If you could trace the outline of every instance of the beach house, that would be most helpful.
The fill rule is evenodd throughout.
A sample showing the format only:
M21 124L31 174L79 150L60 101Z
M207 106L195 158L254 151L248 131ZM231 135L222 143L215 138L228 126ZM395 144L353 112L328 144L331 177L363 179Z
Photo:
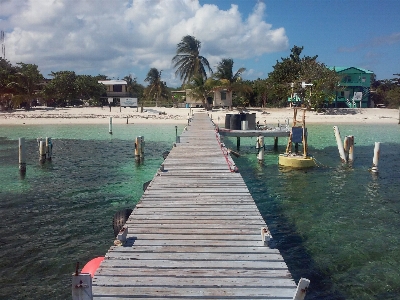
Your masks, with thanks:
M229 109L232 105L232 90L224 89L225 88L221 88L214 90L214 92L213 107L229 107Z
M103 104L110 103L119 103L120 98L123 97L128 97L129 93L127 89L127 82L124 80L102 80L97 82L106 85L106 94L101 97L100 100L101 100Z
M374 74L372 71L356 67L330 67L335 70L337 74L341 76L341 81L340 79L339 86L341 87L340 91L337 91L334 101L332 105L337 108L349 108L362 107L360 108L374 107L374 103L371 103L370 90L371 82Z

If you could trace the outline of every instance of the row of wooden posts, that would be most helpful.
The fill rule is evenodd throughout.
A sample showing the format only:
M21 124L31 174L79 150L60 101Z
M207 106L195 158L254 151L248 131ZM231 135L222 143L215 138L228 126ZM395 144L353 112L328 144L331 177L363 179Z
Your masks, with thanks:
M53 149L52 141L50 137L46 137L45 139L39 138L37 140L38 145L39 149L39 161L42 165L46 160L50 161L52 158L52 147ZM19 169L22 174L26 174L26 153L25 138L19 138Z
M38 145L39 149L39 162L43 165L46 161L51 161L52 157L52 150L53 146L52 141L50 137L46 137L45 139L39 138L37 140ZM26 151L25 138L19 138L19 170L21 174L26 174ZM144 157L144 136L137 136L135 142L135 160L139 162L139 161L143 161Z
M52 150L53 146L52 141L50 137L46 137L45 139L39 138L37 139L39 150L39 161L42 165L46 160L50 161L52 158ZM21 174L26 174L26 153L25 138L19 138L19 169ZM135 158L136 162L142 162L144 159L144 146L145 148L144 136L138 136L135 140ZM176 138L176 143L180 143L180 136L178 136L178 126L175 126ZM112 116L109 119L109 133L112 134ZM188 125L191 119L188 119ZM128 124L128 117L127 122Z
M338 126L333 127L337 143L339 154L341 159L343 163L347 163L351 164L354 160L354 136L347 136L345 137L343 142L342 143L340 132ZM378 166L380 151L380 142L375 142L374 152L373 159L372 167L370 170L374 173L378 173Z

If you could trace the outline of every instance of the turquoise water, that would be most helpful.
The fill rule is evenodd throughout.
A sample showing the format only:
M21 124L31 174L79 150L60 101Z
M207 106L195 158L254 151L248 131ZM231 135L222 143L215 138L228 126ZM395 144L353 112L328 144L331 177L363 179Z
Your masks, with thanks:
M143 183L152 179L163 159L161 153L170 150L175 139L175 125L114 125L111 136L106 125L1 126L0 131L0 269L1 299L70 299L70 279L77 260L84 264L93 257L104 255L113 242L112 217L119 209L134 206L141 196ZM281 252L296 280L302 277L311 278L311 286L306 299L398 299L400 294L400 235L397 231L400 221L400 205L398 196L400 192L400 125L345 125L339 126L342 135L355 135L355 162L350 168L340 162L332 127L328 125L309 125L309 149L321 166L310 170L289 170L277 167L277 155L285 150L286 139L280 139L280 147L276 153L272 148L272 140L266 140L268 154L262 166L256 161L255 138L241 139L240 157L235 161L273 235L276 246ZM53 137L53 161L40 166L36 137ZM28 158L26 177L21 179L18 170L18 137L26 137ZM134 138L140 135L145 137L145 161L141 164L134 163ZM378 175L370 173L375 140L382 142ZM236 144L236 140L225 140L233 148ZM178 133L184 129L180 124Z
M309 151L320 162L320 167L308 170L291 170L277 167L276 162L278 153L274 152L272 145L266 147L269 153L262 167L258 164L254 150L255 139L241 140L241 157L235 160L250 190L276 241L277 245L295 278L305 277L311 280L310 290L306 299L400 299L400 235L397 230L400 225L400 150L400 126L353 125L339 126L343 140L344 135L355 135L355 161L352 167L343 165L340 161L332 127L328 124L308 127L309 135ZM368 172L372 165L374 145L376 141L382 142L378 175ZM282 141L278 152L284 152L286 143ZM231 140L232 147L236 146L236 140Z
M103 256L113 242L112 218L115 212L123 208L132 208L142 195L143 183L152 179L163 159L161 154L170 149L175 139L175 125L165 125L157 127L144 125L113 125L113 135L108 134L108 123L104 126L95 125L75 126L16 126L0 128L0 271L1 299L71 299L70 281L77 261L81 262L81 266L95 256ZM40 166L36 137L53 137L53 160ZM27 146L27 171L24 179L20 178L18 167L18 137L25 137ZM145 140L145 158L143 164L136 164L134 157L134 137L142 135ZM178 132L183 131L183 126L178 126Z

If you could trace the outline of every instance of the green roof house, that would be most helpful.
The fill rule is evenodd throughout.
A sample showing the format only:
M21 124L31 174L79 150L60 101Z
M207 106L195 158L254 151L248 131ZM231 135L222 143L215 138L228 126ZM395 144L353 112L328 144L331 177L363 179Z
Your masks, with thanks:
M371 107L370 93L370 89L373 72L365 69L354 67L332 67L329 69L334 69L337 74L341 75L341 80L338 85L344 89L344 90L336 92L336 96L333 105L337 108L345 108L343 107L352 108L359 107L364 108Z

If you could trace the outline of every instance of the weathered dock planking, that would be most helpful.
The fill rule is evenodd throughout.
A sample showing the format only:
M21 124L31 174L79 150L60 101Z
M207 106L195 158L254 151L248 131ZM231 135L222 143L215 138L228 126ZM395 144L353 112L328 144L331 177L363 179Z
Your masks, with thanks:
M277 249L272 249L262 243L260 229L266 225L255 204L240 174L232 172L222 151L211 121L206 114L196 114L192 122L164 162L164 171L159 170L133 211L126 225L128 229L127 242L122 246L112 246L93 278L93 299L166 299L293 299L296 292L296 286L281 255Z

